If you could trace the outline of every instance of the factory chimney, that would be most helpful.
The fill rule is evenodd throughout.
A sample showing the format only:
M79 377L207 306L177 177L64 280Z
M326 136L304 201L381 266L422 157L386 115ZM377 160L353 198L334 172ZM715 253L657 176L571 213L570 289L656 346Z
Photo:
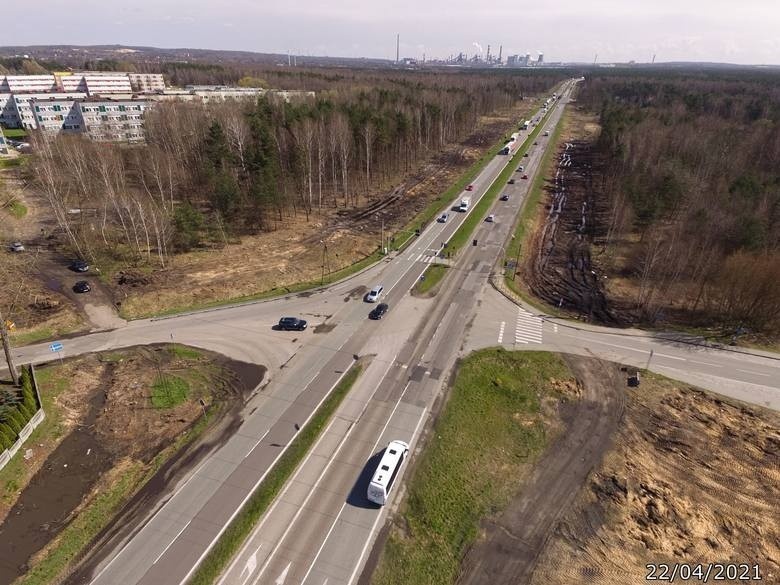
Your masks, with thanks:
M396 57L396 63L398 63L400 59L400 34L397 34L397 38Z

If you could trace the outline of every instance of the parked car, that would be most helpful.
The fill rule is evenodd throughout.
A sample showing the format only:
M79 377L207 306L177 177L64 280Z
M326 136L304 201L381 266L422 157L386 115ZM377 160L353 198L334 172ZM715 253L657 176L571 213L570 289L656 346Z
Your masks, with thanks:
M527 174L523 174L522 177L522 179L526 180L528 179L528 175Z
M385 303L381 303L375 307L369 314L369 318L373 320L378 320L382 318L388 310L389 306Z
M91 287L87 281L77 281L73 287L73 291L77 293L87 293L91 291Z
M538 141L534 141L533 145L534 143L534 145L538 145Z
M517 181L513 178L508 181L508 184L515 184L516 182Z
M449 214L447 213L443 213L437 218L437 222L442 223L446 223L446 222L448 219Z
M377 285L370 290L366 297L366 301L372 303L378 301L382 294L384 289L382 285Z
M495 218L494 214L491 214L487 216L485 220L486 222L493 223L495 219Z
M548 132L550 131L546 131L542 134L546 137L547 135L548 137L550 133Z
M529 153L527 152L525 152L523 156L525 157L529 157Z
M510 198L508 194L502 194L500 198L501 201L509 201Z
M306 329L308 321L294 317L282 317L279 322L277 328L284 331L302 331Z
M89 266L87 262L82 260L75 260L71 262L69 267L72 271L81 273L89 271Z
M13 252L23 252L25 249L24 245L20 242L16 241L18 242L14 242L9 245L9 250Z
M474 190L474 186L471 184L464 189L467 191L472 191Z
M516 170L516 172L523 172L524 170L524 166L520 165Z

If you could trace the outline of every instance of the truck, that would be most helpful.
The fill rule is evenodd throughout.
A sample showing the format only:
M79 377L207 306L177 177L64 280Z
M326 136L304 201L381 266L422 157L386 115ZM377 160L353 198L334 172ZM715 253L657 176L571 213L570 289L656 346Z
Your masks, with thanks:
M466 197L462 198L459 206L458 211L464 212L468 210L470 206L470 198Z
M528 121L524 121L521 127L522 130L527 130L529 127L531 123L530 120L526 120Z

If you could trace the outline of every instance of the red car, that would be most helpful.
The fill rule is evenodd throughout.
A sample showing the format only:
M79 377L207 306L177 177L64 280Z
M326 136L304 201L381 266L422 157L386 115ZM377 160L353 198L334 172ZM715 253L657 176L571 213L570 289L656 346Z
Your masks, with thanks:
M465 190L468 191L473 191L474 187L473 185L468 185Z
M522 179L528 179L528 175L527 174L523 174L522 177Z

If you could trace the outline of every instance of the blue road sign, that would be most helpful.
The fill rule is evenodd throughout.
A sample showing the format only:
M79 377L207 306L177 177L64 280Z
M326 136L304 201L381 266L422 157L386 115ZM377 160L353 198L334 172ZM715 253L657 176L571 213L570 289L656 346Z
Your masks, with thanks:
M50 345L50 351L53 352L57 352L62 351L63 347L63 344L59 342L55 342Z

